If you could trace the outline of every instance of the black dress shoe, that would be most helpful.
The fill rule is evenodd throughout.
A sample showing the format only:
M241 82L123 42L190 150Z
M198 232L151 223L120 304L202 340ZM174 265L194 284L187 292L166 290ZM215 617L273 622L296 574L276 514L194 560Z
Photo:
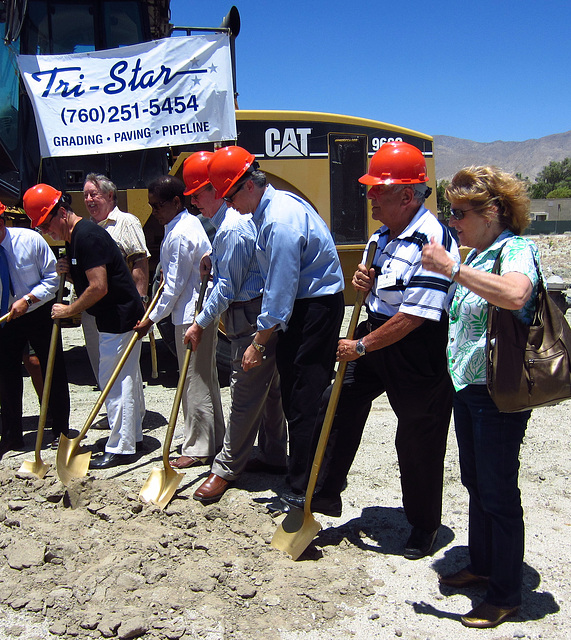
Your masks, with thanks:
M107 452L100 456L91 460L89 466L90 469L104 469L131 463L133 459L133 454L116 454Z
M489 582L489 578L475 574L466 567L453 574L445 576L441 575L438 576L439 584L454 588L462 588L477 585L487 585Z
M326 498L318 495L314 495L311 502L311 513L320 513L332 517L340 517L342 513L342 504L341 499L336 500L331 498ZM289 493L287 494L283 494L280 499L285 506L298 508L303 510L305 503L305 495L298 495Z
M437 535L438 529L431 532L427 532L417 527L413 527L411 534L405 546L404 553L405 558L413 560L419 559L428 555L431 554Z
M515 616L518 612L519 607L500 607L484 602L482 602L467 614L461 617L461 621L464 626L474 628L493 628L504 622L507 618Z
M245 472L256 473L264 473L278 475L285 475L288 470L286 465L275 465L269 464L257 458L251 458L247 463L244 469Z
M0 442L0 460L3 456L3 455L10 451L14 451L23 450L25 446L23 438L18 438L14 440L7 438L3 438Z

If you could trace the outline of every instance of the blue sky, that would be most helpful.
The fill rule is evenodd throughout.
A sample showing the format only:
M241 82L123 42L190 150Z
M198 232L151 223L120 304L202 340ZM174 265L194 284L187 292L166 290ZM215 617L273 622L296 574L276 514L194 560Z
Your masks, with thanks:
M474 3L448 0L419 1L345 0L234 0L241 17L241 31L236 41L238 102L241 109L277 109L323 111L375 119L433 135L448 135L483 142L498 140L519 141L571 130L571 49L570 44L571 0L480 0ZM218 26L232 5L231 0L171 0L171 22L177 26Z

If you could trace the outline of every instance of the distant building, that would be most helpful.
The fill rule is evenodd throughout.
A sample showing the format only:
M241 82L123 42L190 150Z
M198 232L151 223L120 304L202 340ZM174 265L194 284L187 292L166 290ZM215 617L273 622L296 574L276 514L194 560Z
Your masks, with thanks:
M531 235L540 234L556 234L560 233L571 232L571 198L563 198L561 199L532 199L530 207L532 222L526 233Z

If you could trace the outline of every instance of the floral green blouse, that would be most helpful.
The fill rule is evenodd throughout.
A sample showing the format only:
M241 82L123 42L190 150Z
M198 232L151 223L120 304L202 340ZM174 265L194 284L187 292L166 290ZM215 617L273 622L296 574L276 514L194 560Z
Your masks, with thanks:
M485 361L488 302L465 287L457 284L450 306L449 317L448 363L454 387L458 391L470 384L486 384L486 365ZM476 269L491 272L498 254L502 251L500 274L511 272L519 272L528 276L533 286L532 295L521 310L513 311L514 315L525 324L531 324L535 309L538 281L538 274L534 261L534 256L539 266L539 255L536 245L528 239L515 235L506 229L491 246L479 254L473 249L467 257L464 263Z

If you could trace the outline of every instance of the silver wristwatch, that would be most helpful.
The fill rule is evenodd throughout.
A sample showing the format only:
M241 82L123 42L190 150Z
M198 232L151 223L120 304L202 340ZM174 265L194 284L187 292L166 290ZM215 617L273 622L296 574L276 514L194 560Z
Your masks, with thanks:
M27 304L29 309L33 304L33 301L31 297L27 294L23 296L23 298Z
M457 260L453 266L451 270L450 278L453 282L460 269L461 264L460 260Z
M366 349L361 339L357 341L357 343L355 348L357 353L360 357L366 354Z

